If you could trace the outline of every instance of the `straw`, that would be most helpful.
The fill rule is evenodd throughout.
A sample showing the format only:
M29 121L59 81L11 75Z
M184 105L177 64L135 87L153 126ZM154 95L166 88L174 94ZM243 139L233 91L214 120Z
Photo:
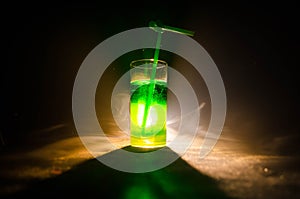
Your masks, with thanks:
M160 47L162 36L163 31L168 31L186 35L191 36L195 35L193 31L191 31L179 28L168 26L163 25L160 21L154 22L156 21L150 21L149 23L149 27L158 33L155 49L153 64L150 78L150 82L147 99L146 102L144 112L142 124L142 135L146 135L145 128L148 117L150 106L152 100L152 96L155 88L155 82L156 70L158 62Z
M183 34L188 36L192 36L196 33L193 31L192 31L176 27L168 26L161 23L163 22L159 21L150 21L149 23L149 27L154 30L158 32L159 32L163 33L164 31L175 32L173 33Z
M142 123L142 135L146 135L145 128L148 117L150 106L152 100L152 96L155 88L155 84L154 80L156 75L156 70L158 62L159 53L161 40L163 31L158 31L158 35L156 43L155 51L154 55L154 59L151 73L148 94L145 106L143 118Z

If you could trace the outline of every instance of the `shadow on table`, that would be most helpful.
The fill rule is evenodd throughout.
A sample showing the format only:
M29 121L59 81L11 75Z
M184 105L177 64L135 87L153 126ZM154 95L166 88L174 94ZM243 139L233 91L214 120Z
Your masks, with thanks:
M46 198L69 197L109 198L132 199L150 199L187 198L189 199L194 198L209 199L207 198L220 199L229 199L229 197L219 189L216 181L209 177L201 174L179 157L176 161L164 168L152 172L142 173L132 173L122 172L108 167L100 162L96 159L89 160L78 165L59 176L45 180L41 182L34 184L26 190L10 196L7 198ZM124 149L129 151L144 152L146 151L137 151L133 148L129 147L125 147ZM173 151L167 148L169 155L176 155ZM110 153L115 153L117 150Z

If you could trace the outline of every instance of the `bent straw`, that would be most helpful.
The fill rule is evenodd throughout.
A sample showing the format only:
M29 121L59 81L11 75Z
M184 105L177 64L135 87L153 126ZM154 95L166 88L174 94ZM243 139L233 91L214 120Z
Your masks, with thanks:
M162 32L166 31L182 34L189 36L193 36L195 33L196 32L180 28L169 26L163 25L161 21L156 21L158 22L152 21L149 22L149 27L154 30L158 32Z
M145 128L148 117L150 105L152 100L152 96L155 88L155 81L154 81L156 74L156 70L158 62L160 46L161 42L162 34L164 31L168 31L186 35L191 36L195 35L193 31L191 31L179 28L168 26L163 25L161 22L150 21L149 23L149 27L155 31L158 32L158 35L155 48L154 59L150 78L150 82L147 99L146 102L144 112L142 123L142 135L146 135ZM159 24L160 26L157 25Z

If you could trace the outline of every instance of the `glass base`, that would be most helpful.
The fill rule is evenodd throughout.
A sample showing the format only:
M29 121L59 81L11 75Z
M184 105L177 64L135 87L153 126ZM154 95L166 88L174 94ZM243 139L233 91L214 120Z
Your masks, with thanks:
M151 138L141 138L131 137L131 141L130 145L133 147L144 148L160 148L166 146L166 144L165 135L163 139L158 139L157 137Z

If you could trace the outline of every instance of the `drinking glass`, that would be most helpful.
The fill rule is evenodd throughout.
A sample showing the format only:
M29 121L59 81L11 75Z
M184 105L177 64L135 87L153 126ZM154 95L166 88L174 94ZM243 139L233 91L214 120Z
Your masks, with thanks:
M130 140L131 146L136 147L149 148L164 147L166 144L167 130L166 126L167 114L167 71L168 63L162 60L157 60L156 62L152 59L142 59L138 60L135 60L130 63Z

